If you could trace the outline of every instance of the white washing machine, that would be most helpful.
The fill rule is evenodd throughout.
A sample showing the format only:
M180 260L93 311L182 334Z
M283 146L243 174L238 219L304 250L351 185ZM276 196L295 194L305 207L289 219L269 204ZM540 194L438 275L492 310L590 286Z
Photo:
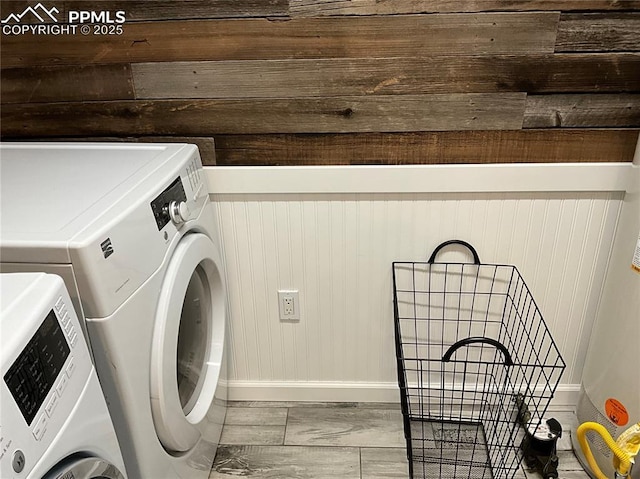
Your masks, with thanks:
M36 270L59 273L65 280L85 318L86 329L98 373L122 448L127 474L132 478L208 478L226 413L226 368L225 363L226 293L217 232L197 147L181 144L88 144L33 143L0 145L1 190L0 251L3 271Z
M20 479L87 479L91 478L124 479L125 469L113 425L77 318L62 279L58 276L41 273L0 274L0 318L2 379L0 389L0 477Z

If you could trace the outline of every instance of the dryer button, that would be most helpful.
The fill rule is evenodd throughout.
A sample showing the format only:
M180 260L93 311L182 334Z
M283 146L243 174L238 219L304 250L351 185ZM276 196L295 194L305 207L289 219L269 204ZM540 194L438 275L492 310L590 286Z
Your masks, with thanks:
M58 403L58 397L55 393L53 395L47 404L45 408L46 413L50 418L52 415L54 410Z
M45 431L47 423L47 416L43 413L38 420L36 424L33 429L33 434L36 440L40 440L42 437Z
M62 297L59 297L55 304L55 308L58 312L64 307L64 303Z
M73 327L72 323L69 320L64 326L65 331L67 334L67 336L70 336L72 331Z
M76 332L74 331L72 331L69 336L69 340L71 347L75 347L75 346L77 343L78 336Z

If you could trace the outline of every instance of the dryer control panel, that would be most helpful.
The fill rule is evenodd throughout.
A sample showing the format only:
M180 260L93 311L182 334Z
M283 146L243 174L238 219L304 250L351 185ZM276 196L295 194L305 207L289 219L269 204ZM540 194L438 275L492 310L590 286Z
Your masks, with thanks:
M204 186L201 173L202 167L198 156L190 159L175 180L150 202L158 231L160 231L170 222L174 224L178 229L194 215L197 216L197 211L201 205L198 205L199 200L205 199L208 194L204 191Z
M151 202L151 208L153 212L158 230L162 230L172 219L172 209L175 205L186 204L187 199L183 185L180 177L178 177Z

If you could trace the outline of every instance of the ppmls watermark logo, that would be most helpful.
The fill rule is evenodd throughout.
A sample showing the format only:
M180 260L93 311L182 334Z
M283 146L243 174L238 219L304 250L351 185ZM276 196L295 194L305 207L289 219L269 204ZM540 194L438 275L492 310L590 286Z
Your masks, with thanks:
M78 34L87 35L119 35L123 33L123 25L126 20L126 11L109 11L69 10L64 19L59 9L54 6L48 8L40 2L34 6L28 6L21 12L13 12L0 21L3 35L22 35L26 34L39 35L74 35Z

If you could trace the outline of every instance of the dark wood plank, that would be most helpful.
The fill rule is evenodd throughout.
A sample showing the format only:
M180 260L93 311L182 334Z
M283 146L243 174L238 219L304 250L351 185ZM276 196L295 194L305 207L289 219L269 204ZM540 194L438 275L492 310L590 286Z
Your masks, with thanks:
M447 13L501 11L524 11L547 10L574 11L607 10L625 10L640 9L640 0L634 0L397 0L391 1L369 0L290 0L290 16L358 15L379 15L421 13Z
M2 103L16 103L68 101L113 100L134 99L134 93L130 66L126 64L111 64L109 65L92 65L68 67L47 67L4 69L0 71L0 87Z
M173 0L68 0L55 2L55 6L60 10L61 17L66 19L68 10L99 10L113 11L124 10L128 21L194 19L276 16L298 16L359 15L380 15L426 13L467 13L505 11L509 12L526 11L619 11L640 9L640 0L395 0L391 1L369 0L288 0L185 0L177 1ZM27 6L34 6L34 2L26 0L1 0L0 5L0 14L3 19L11 13L23 12Z
M197 19L250 17L275 17L288 15L288 0L201 0L104 0L68 0L55 2L47 7L55 6L59 11L57 18L61 21L68 21L70 11L107 11L112 12L121 11L125 12L126 22L160 20ZM34 6L34 1L27 1L1 0L0 5L0 13L2 20L12 13L22 13L26 7Z
M556 48L557 52L584 52L589 51L593 52L612 51L640 51L640 12L629 12L627 13L599 13L577 14L563 14L560 19Z
M566 162L583 162L632 161L638 136L638 130L519 130L515 131L478 131L399 133L376 133L308 135L242 135L216 136L217 164L237 166L298 165L401 164L475 163Z
M640 94L622 94L614 95L610 94L578 95L554 95L528 96L523 128L593 127L640 127Z
M480 131L334 134L221 135L215 137L215 153L213 138L201 137L75 137L52 139L47 141L181 142L197 144L204 164L226 166L320 165L377 164L435 164L518 163L593 162L632 162L639 130L583 130L577 129L559 130Z
M640 54L558 54L554 55L508 56L438 56L414 58L255 60L208 62L165 62L132 64L136 94L138 99L173 98L271 98L367 95L525 91L532 93L571 92L613 92L640 91Z
M502 93L498 94L465 94L319 98L314 99L179 100L91 102L5 105L0 112L2 135L11 137L32 136L104 136L139 135L206 136L223 133L298 133L451 130L486 129L521 129L526 94L522 93Z
M433 54L463 55L476 54L522 54L553 53L559 12L528 12L504 14L483 13L477 14L414 15L367 17L307 18L284 21L273 21L265 19L147 22L125 24L123 35L65 35L47 36L45 49L41 37L30 35L4 36L1 54L3 67L61 64L118 63L156 61L234 60L255 59L397 57L414 57Z
M171 20L182 19L200 19L250 17L265 17L286 16L288 12L288 0L182 0L178 1L172 0L131 0L65 1L65 9L106 10L114 11L121 10L126 12L127 21Z

